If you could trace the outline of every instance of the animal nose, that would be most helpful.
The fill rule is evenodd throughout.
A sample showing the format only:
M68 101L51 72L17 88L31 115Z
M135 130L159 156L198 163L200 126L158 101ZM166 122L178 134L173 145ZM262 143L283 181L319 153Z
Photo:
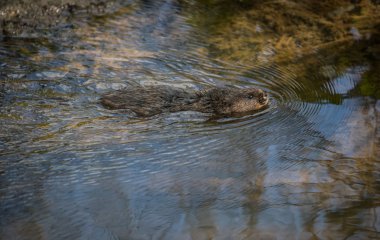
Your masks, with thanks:
M263 94L263 100L267 101L266 100L268 99L268 95L265 91Z

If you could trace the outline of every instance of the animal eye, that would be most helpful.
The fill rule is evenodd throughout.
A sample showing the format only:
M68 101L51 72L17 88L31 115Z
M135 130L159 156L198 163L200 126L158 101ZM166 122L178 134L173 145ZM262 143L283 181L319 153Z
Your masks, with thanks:
M253 99L255 97L252 95L248 95L248 97L247 95L248 99Z

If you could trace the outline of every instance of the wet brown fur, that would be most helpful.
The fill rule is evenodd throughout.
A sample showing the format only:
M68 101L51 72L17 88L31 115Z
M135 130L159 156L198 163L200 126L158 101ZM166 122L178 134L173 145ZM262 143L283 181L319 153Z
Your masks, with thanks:
M190 111L196 111L215 114L216 115L230 115L256 111L268 105L268 99L267 95L263 90L256 88L237 89L235 88L211 88L201 91L187 91L182 89L163 86L149 86L145 87L134 87L111 92L102 96L100 100L101 104L107 108L112 109L125 109L134 112L137 116L144 117L151 116L165 112Z

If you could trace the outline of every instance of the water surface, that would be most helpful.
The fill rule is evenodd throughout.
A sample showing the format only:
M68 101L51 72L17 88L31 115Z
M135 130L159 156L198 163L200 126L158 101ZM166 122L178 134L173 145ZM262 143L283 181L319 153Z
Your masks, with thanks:
M380 235L380 152L379 50L379 7L373 2L325 4L322 9L296 2L290 15L271 16L280 3L234 3L226 1L134 1L110 14L73 16L70 27L63 27L53 33L39 32L31 36L3 36L0 45L0 234L5 239L378 239ZM109 111L97 103L104 92L136 85L169 85L182 88L199 89L209 86L260 87L269 92L272 104L265 111L249 116L211 120L205 114L194 112L164 114L148 118L134 118L120 111Z

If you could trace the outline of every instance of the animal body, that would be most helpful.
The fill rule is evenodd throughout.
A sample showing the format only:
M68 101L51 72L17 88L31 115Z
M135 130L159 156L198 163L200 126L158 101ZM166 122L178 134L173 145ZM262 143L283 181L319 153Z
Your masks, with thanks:
M189 111L197 111L222 116L228 116L236 114L248 113L259 110L265 107L269 104L269 97L263 90L256 88L221 88L215 87L200 91L193 91L165 86L150 86L140 87L133 87L115 91L106 94L101 97L100 101L102 105L109 109L125 109L133 112L139 117L147 117L166 112Z

